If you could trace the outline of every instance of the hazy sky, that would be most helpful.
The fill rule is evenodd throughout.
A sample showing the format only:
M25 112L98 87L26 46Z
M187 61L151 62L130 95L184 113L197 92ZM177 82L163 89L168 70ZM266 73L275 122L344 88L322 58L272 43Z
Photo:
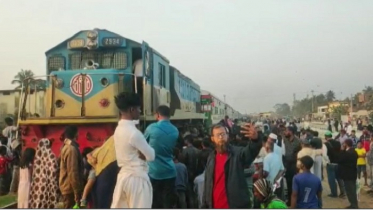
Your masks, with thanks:
M335 91L338 98L343 98L364 88L365 85L373 85L373 1L314 0L274 1L226 0L202 0L198 1L186 0L138 0L134 1L124 0L65 0L61 1L53 0L0 0L0 28L1 32L0 45L0 89L14 88L9 82L20 69L31 69L38 75L45 75L45 51L81 30L100 28L110 30L123 36L140 42L144 40L170 60L171 64L195 81L203 88L222 98L225 93L227 102L237 109L244 113L272 110L274 105L279 102L292 102L294 92L299 100L314 90L316 94L331 89Z

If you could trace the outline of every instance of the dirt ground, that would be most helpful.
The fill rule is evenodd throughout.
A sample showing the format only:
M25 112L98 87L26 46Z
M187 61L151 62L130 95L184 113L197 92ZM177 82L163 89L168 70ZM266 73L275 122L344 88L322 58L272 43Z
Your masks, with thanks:
M327 181L326 176L324 176L325 178L323 182L322 181L323 189L323 208L344 208L350 205L349 204L347 197L343 198L331 198L326 195L330 194L330 189ZM360 192L360 197L359 208L365 208L372 209L373 207L373 196L366 193L367 189L368 188L362 187L361 191Z

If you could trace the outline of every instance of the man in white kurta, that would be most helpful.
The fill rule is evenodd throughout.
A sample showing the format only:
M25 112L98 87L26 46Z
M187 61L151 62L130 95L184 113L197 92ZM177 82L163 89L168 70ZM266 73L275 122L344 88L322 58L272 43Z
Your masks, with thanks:
M114 134L114 141L117 160L118 165L121 169L117 177L117 181L114 192L111 208L151 208L153 197L153 190L148 174L148 167L147 162L139 158L139 151L144 155L147 161L151 161L154 160L155 156L154 150L149 146L141 132L136 128L134 120L123 120L122 118L119 122Z
M121 113L121 119L119 122L114 134L114 141L117 163L120 169L117 178L116 186L115 186L111 208L151 208L153 197L153 189L148 174L148 166L146 162L154 160L155 156L154 149L149 146L144 136L136 127L136 120L138 119L141 112L140 107L141 103L138 95L133 93L122 93L115 97L115 102Z

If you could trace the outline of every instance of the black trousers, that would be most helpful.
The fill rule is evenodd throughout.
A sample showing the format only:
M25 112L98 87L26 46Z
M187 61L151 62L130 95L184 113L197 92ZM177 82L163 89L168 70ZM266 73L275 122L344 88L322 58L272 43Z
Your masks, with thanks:
M357 193L356 184L356 180L343 180L344 182L346 193L348 199L352 208L358 208Z
M153 190L153 199L152 208L154 209L167 208L167 209L172 208L176 205L177 201L177 197L175 187L175 178L169 178L171 179L166 179L160 180L150 179L152 184Z
M187 209L186 195L186 191L184 190L177 190L177 194L178 198L177 203L177 208L182 209Z
M293 165L292 163L290 167L288 163L288 167L286 169L285 176L287 187L287 204L290 204L291 202L292 188L293 178L296 174L296 170L295 163Z
M189 180L189 182L187 188L186 201L187 199L187 206L189 209L193 209L198 208L198 199L197 194L194 189L194 184L192 180Z

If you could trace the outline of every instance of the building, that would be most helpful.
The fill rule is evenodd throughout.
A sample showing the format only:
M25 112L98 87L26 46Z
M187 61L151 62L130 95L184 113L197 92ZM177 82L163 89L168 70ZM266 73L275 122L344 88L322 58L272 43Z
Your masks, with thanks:
M328 106L318 106L317 111L318 114L326 114L328 110Z
M17 89L18 90L14 89L15 90L0 90L0 122L3 122L5 117L10 116L16 117L18 116L21 91ZM45 116L46 113L44 95L45 95L45 91L39 90L37 91L32 91L28 94L27 101L25 107L26 112L30 115L34 115L36 114L41 117Z
M325 120L329 115L328 108L330 108L326 105L327 106L318 106L317 108L317 112L312 114L312 118L315 119L321 120Z
M259 116L262 118L270 118L274 116L274 112L261 112L263 113L259 113Z
M328 107L328 113L332 113L334 108L341 106L349 107L351 105L347 102L339 101L332 101L334 102L329 102Z
M3 122L5 117L10 116L15 116L17 113L19 104L19 90L0 90L0 122Z

